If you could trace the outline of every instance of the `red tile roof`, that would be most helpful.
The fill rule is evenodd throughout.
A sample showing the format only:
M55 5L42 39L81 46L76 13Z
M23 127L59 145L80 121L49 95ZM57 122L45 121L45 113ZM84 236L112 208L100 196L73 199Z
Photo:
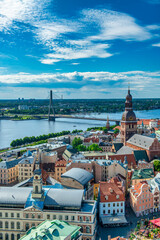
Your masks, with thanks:
M95 137L90 137L92 138L86 138L85 137L84 142L88 142L92 141L94 143L99 143L99 138Z
M100 202L114 202L125 201L125 196L121 189L120 188L115 182L110 182L111 181L107 182L100 182ZM105 197L107 196L108 198Z
M133 154L116 154L112 155L108 155L108 159L110 160L114 160L121 161L123 163L125 160L125 155L127 157L128 167L131 168L131 165L134 169L136 166L136 162L135 158Z
M58 160L57 162L56 160L55 167L66 167L66 161L64 160Z

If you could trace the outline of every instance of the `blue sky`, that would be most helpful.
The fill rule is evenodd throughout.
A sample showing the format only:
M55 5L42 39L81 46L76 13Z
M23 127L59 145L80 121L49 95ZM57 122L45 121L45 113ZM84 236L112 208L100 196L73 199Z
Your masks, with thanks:
M123 0L35 0L0 0L0 99L12 99L20 97L29 98L47 98L49 90L52 89L56 94L65 98L123 98L126 94L128 82L130 82L131 87L134 98L160 97L160 0L135 0L133 1Z

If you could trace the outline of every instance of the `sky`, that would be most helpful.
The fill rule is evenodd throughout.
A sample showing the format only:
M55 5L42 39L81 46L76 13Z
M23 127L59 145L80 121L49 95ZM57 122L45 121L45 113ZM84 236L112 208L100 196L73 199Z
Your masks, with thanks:
M33 98L48 98L50 89L59 97L62 95L64 99L124 98L126 94L129 82L131 87L131 92L134 98L159 98L160 88L160 0L48 0L0 0L0 99Z

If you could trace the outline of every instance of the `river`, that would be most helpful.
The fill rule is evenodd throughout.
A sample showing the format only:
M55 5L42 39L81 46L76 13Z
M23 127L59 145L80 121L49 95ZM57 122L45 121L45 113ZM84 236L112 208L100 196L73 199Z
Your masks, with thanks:
M12 140L14 140L18 138L22 138L26 136L35 136L56 132L60 132L64 130L68 130L73 131L71 130L78 129L85 130L89 127L100 126L105 126L105 122L101 121L90 120L68 119L64 119L66 118L62 119L58 119L57 118L55 122L50 122L47 120L30 120L20 121L4 120L0 120L0 148L2 148L9 147ZM140 111L135 111L137 118L142 118L146 119L155 118L160 118L160 109L156 109L158 110ZM94 113L85 116L100 118L106 118L107 120L107 115L108 115L110 119L121 119L122 113L123 112L118 112L120 113L100 113L102 114ZM110 124L114 124L113 122Z

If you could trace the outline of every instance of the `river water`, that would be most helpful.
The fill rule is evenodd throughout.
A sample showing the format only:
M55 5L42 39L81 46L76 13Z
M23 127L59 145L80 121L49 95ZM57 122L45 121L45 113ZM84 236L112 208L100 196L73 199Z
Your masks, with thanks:
M90 127L99 126L105 126L106 122L100 121L91 120L67 119L63 118L65 119L58 119L57 118L55 122L50 122L47 120L30 120L20 121L4 120L0 120L0 148L2 148L9 147L12 140L13 140L27 136L36 136L51 133L64 131L62 130L68 130L73 131L71 130L78 129L85 130ZM135 111L137 118L151 119L152 118L160 118L160 109L156 109L158 110L140 111ZM97 113L93 113L88 115L84 115L87 117L104 118L108 119L107 118L107 114L108 115L110 119L121 119L122 113L123 112L118 112L120 113L104 113L99 114ZM110 124L114 124L113 122Z

